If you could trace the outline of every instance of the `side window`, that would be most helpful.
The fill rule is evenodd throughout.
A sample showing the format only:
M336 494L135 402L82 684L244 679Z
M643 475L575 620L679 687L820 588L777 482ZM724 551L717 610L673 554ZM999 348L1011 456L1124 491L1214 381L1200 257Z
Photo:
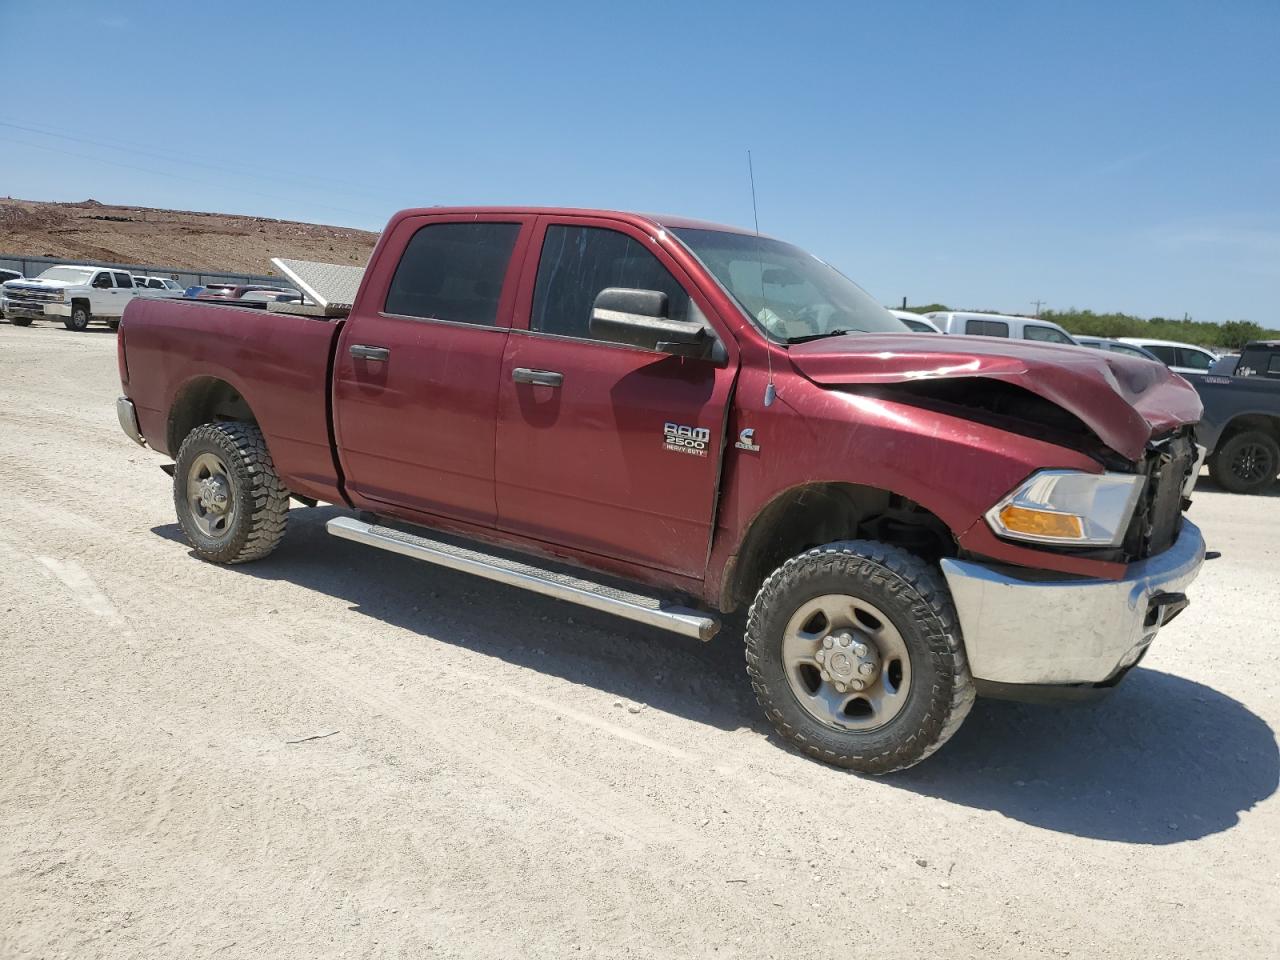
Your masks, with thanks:
M1177 351L1179 358L1178 365L1185 368L1200 370L1207 370L1213 362L1209 355L1200 351L1180 348Z
M1008 322L973 319L966 320L965 334L1009 338Z
M91 283L92 287L98 289L110 289L112 285L111 275L106 272L95 274Z
M1147 344L1146 349L1157 357L1164 363L1170 366L1177 365L1176 348L1162 345Z
M385 303L385 312L405 316L444 320L477 325L495 325L500 297L509 262L520 228L518 223L469 222L430 224L419 229L408 242L390 286Z
M551 225L547 229L542 249L533 301L530 329L557 335L590 339L589 323L594 300L602 289L617 287L662 291L668 295L669 318L675 320L698 319L696 311L692 315L689 295L656 257L631 237L610 229Z
M1028 324L1024 326L1023 338L1029 340L1066 344L1070 345L1072 341L1066 336L1054 328L1042 325Z
M120 288L132 288L134 285L131 276L127 274L118 272L114 274L115 281L115 285Z

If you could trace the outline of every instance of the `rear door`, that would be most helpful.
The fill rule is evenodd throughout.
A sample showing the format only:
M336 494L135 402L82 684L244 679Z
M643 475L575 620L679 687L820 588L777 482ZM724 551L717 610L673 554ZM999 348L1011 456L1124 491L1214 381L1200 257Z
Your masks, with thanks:
M726 415L736 371L737 347L693 282L652 238L636 227L603 218L550 216L541 218L527 259L514 328L508 341L501 375L496 464L499 523L501 529L570 548L695 578L703 576L711 531ZM588 329L595 295L608 286L659 290L667 294L672 319L702 319L717 331L729 357L719 364L600 341Z
M493 456L499 377L518 279L517 265L534 218L527 216L421 216L399 222L366 281L368 288L345 325L334 364L334 423L348 490L372 510L385 503L418 512L492 527L496 517Z
M114 298L112 305L112 313L116 316L121 316L126 306L137 293L137 289L130 274L118 271L113 273L114 282L112 291Z

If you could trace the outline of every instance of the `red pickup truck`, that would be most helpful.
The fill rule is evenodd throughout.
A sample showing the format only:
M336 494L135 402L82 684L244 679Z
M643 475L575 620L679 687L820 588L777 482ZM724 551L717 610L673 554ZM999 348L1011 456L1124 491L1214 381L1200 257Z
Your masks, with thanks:
M1206 556L1201 534L1183 515L1203 454L1192 432L1202 410L1195 390L1158 363L1073 347L976 337L915 335L833 267L794 246L758 234L681 218L577 209L436 208L402 211L389 222L348 309L312 316L174 299L130 303L119 338L120 424L132 438L172 457L176 514L198 557L233 564L266 557L283 536L289 499L352 508L327 523L332 534L708 640L725 616L743 610L747 670L761 705L783 738L814 758L861 771L885 774L925 759L957 729L978 693L1027 698L1081 695L1113 686L1144 655L1156 632L1186 606L1185 590Z

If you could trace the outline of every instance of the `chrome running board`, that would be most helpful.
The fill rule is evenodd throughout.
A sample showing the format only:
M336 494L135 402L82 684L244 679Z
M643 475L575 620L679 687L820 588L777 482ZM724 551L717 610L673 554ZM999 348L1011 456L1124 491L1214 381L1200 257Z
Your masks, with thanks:
M408 557L492 580L705 641L711 639L720 627L719 620L711 614L693 609L668 605L656 597L611 587L559 571L544 569L519 560L346 517L328 520L326 527L330 534Z

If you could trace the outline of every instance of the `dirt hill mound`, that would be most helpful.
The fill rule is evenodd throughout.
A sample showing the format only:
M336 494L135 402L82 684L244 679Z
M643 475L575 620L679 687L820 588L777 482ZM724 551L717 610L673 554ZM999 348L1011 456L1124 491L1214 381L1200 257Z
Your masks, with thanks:
M90 200L78 203L53 203L0 199L0 253L104 261L198 270L259 274L271 273L270 257L275 256L364 265L376 241L378 234L355 229L246 216L109 205Z

